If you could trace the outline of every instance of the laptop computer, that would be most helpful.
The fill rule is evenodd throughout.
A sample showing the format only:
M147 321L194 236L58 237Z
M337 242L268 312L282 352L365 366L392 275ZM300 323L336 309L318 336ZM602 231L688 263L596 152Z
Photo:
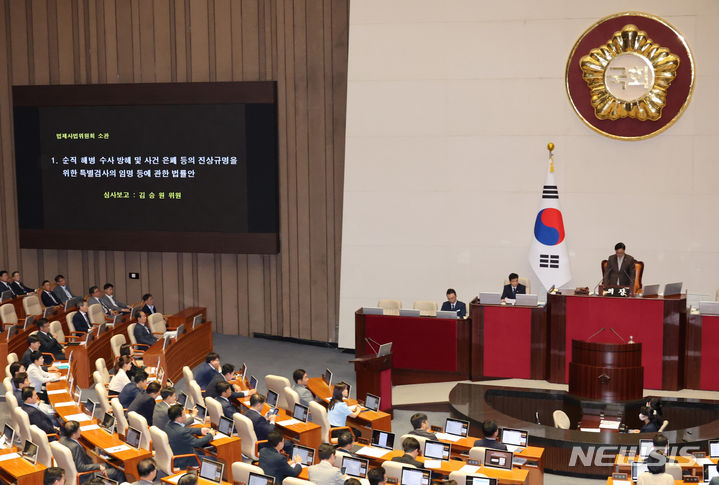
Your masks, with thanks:
M513 465L513 452L497 450L487 448L485 451L484 466L494 468L507 470L511 470Z
M443 460L449 460L451 451L451 444L441 442L432 440L426 440L425 442L423 454L425 458Z
M401 471L400 482L401 485L430 485L431 481L431 471L422 469L410 468L403 467Z
M34 324L34 316L31 315L26 317L23 329L27 329L31 327L30 326Z
M270 390L267 391L266 401L265 401L269 406L273 407L277 407L278 398L278 394L274 391Z
M130 426L127 429L125 442L130 446L136 449L140 448L141 435L141 431Z
M102 476L97 476L96 479L99 479L103 484L104 485L118 485L118 482L109 478Z
M654 284L650 285L645 285L642 290L642 296L645 297L654 297L658 296L659 292L660 285L658 284Z
M709 457L712 458L719 458L719 440L710 440L708 444L709 453Z
M87 400L84 405L86 412L89 416L94 417L95 410L97 406L97 403L91 399L87 399Z
M636 482L641 474L649 471L646 463L634 461L631 461L631 473L632 481Z
M200 423L200 424L204 423L207 415L207 408L199 404L195 404L195 409L197 409L197 414L195 417L195 423Z
M457 319L458 317L457 311L443 311L439 310L436 314L436 318L443 319Z
M467 475L465 481L465 485L497 485L497 478L482 477L474 476Z
M702 315L719 315L719 302L713 301L699 301L699 310Z
M179 392L177 395L177 400L176 402L186 408L188 402L188 398L187 394L183 392Z
M226 416L220 416L220 420L218 424L218 431L223 434L227 436L232 436L234 429L234 421Z
M528 441L528 432L524 430L508 428L502 428L501 442L507 446L508 451L517 452L526 448Z
M683 284L682 282L677 282L675 283L670 283L665 285L663 296L665 297L667 296L680 295L681 293L682 288Z
M298 403L295 403L292 416L293 418L306 423L308 418L309 413L309 409L308 407Z
M102 421L99 425L101 429L112 435L114 431L115 421L115 417L109 413L105 413Z
M497 305L501 303L501 294L492 292L480 292L479 297L479 302L482 304L492 304Z
M653 440L649 439L640 439L639 442L639 446L638 455L642 460L649 456L653 448Z
M241 367L239 371L238 372L239 379L243 382L244 382L247 370L247 366L246 363L243 362Z
M420 310L414 309L400 309L400 316L411 317L419 317L420 315Z
M214 483L221 483L224 469L224 464L218 461L212 460L203 456L200 461L199 477L210 481Z
M12 325L8 327L8 329L6 339L8 343L18 332L18 327L14 325Z
M14 446L15 430L13 427L6 423L4 426L3 433L0 439L0 444L7 448Z
M247 485L273 485L274 481L274 477L262 474L259 474L254 472L250 472L248 480Z
M451 418L447 418L445 422L445 433L450 434L457 436L468 437L469 421L462 420Z
M250 376L249 383L249 388L252 389L256 389L258 380L257 379L255 376Z
M371 445L374 446L390 450L394 449L394 441L395 437L394 433L374 429L372 432L372 436Z
M342 456L341 468L343 469L343 473L350 476L362 479L366 479L368 468L368 459L357 458L348 456Z
M331 387L333 373L328 369L325 369L325 373L322 376L322 378L325 383L328 387Z
M538 304L538 295L534 294L517 294L516 299L515 306L525 306L536 307Z
M703 482L707 483L711 481L715 477L719 477L719 471L717 471L717 465L713 464L703 464Z
M14 292L10 290L6 290L0 294L0 299L3 303L13 298L14 298Z
M290 456L294 457L299 455L302 460L302 466L310 466L314 464L315 450L311 448L300 445L294 444L291 455Z
M38 446L29 440L25 440L25 441L22 453L22 457L30 463L34 465L37 463Z
M199 314L195 316L194 315L193 320L192 327L193 329L199 325L202 324L202 314Z
M365 399L365 407L373 411L377 412L379 409L381 398L377 396L367 392Z
M378 307L363 307L361 312L365 315L383 315L383 309Z

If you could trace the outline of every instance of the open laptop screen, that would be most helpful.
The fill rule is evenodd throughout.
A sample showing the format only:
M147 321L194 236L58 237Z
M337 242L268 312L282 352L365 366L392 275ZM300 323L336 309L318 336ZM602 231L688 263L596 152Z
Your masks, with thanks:
M365 402L365 406L375 412L379 410L380 403L381 401L380 397L369 393L366 394Z
M364 459L356 458L348 456L342 456L342 462L341 467L345 469L345 473L348 475L359 478L366 478L368 467L368 460Z
M141 432L137 429L132 427L128 427L126 435L126 443L135 449L139 449L140 447Z
M224 464L207 458L202 458L199 473L199 477L216 483L220 483L222 481L222 477L224 468Z
M430 485L431 479L431 472L428 470L415 469L407 468L402 468L400 481L401 485Z
M291 456L300 456L302 460L302 464L306 466L311 466L314 462L315 450L311 448L299 445L294 445L293 450Z
M469 422L467 421L450 418L447 418L445 422L445 433L457 436L466 437L468 434Z
M278 394L274 391L270 390L268 390L266 398L266 402L269 406L276 407L277 405L278 398Z
M274 480L273 477L261 474L250 472L248 481L247 485L273 485Z
M444 460L449 460L450 455L451 451L451 445L437 441L430 440L426 440L424 448L424 455L426 458Z
M233 432L234 424L233 420L228 418L224 416L220 416L220 420L218 426L218 431L228 436L231 436Z
M492 449L486 449L485 452L484 466L502 469L511 470L512 468L513 454L512 452L496 450Z
M503 428L502 433L501 442L508 445L523 447L527 447L528 432L525 430L514 429L508 428Z
M395 434L375 429L373 432L371 444L374 446L391 450L393 449Z
M641 474L649 471L646 463L638 462L631 462L631 466L632 480L636 482Z
M308 415L309 411L307 407L296 402L293 411L293 418L299 420L303 422L307 422Z

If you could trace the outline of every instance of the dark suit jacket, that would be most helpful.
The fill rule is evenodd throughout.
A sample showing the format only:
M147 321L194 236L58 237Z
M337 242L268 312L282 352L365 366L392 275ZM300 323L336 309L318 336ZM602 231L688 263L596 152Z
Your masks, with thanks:
M57 298L63 303L65 303L69 298L67 294L63 288L58 285L56 285L53 289L53 291L56 297ZM75 295L72 294L71 290L67 284L65 287L70 294L74 297Z
M174 455L191 454L195 454L195 447L200 448L208 444L213 438L211 434L199 437L195 436L190 428L181 425L175 422L170 422L165 429L168 437L169 444ZM173 465L183 468L187 466L196 466L198 462L190 457L176 459Z
M398 462L415 466L417 468L424 468L423 464L420 462L416 460L410 455L405 453L404 455L392 458L392 460L390 461Z
M212 380L208 383L205 396L212 397L216 399L220 396L217 392L216 385L221 382L227 382L225 378L221 373L217 373L217 375L212 377ZM241 392L232 391L231 399L239 399L245 397L246 393L241 391Z
M11 283L6 283L2 281L0 281L0 294L6 291L12 291L15 295L15 292L13 288L11 287Z
M22 403L21 407L28 415L30 424L35 425L47 434L57 433L57 431L54 427L49 417L44 413L38 409L34 407L24 403Z
M145 314L149 316L150 315L158 312L156 305L153 305L154 310L152 309L151 309L147 304L143 306L142 310Z
M640 430L641 433L648 432L654 433L658 432L658 427L655 421L650 421L649 423L643 424Z
M299 463L292 466L288 464L288 459L275 449L270 447L263 447L259 453L259 466L264 472L267 475L275 477L275 484L281 484L285 477L297 477L303 469Z
M40 348L40 352L53 354L55 358L61 360L65 358L65 355L61 345L57 341L50 333L46 334L38 331L37 336L41 343Z
M207 386L215 375L219 373L216 369L212 367L209 363L205 362L200 365L197 369L195 375L195 380L202 390L206 390Z
M236 407L227 399L222 397L218 397L217 399L222 406L224 416L230 419L233 419L234 413L241 413L241 411Z
M29 293L34 291L34 290L26 286L21 282L17 282L13 281L10 286L13 291L16 295L21 295Z
M87 332L90 330L91 324L89 320L89 315L87 315L87 320L85 319L80 311L77 311L73 317L72 322L77 332Z
M147 420L148 426L153 426L153 414L156 403L154 399L144 391L140 391L135 397L127 409L128 411L134 411L141 415Z
M41 300L42 302L45 307L50 307L55 306L61 304L60 300L58 300L56 296L51 292L42 291L41 296Z
M62 437L59 443L70 449L77 472L96 471L100 469L100 464L94 463L83 447L77 442L66 437Z
M245 412L245 416L249 418L252 421L257 440L261 441L263 440L267 440L268 434L274 429L274 425L270 423L267 419L255 410L254 409L250 409Z
M475 441L474 446L477 447L481 447L494 449L506 451L507 449L506 445L502 443L497 440L487 439L488 438L484 438Z
M635 260L632 256L625 253L621 268L618 268L618 263L616 254L609 256L607 265L604 276L603 282L604 286L616 286L618 279L621 286L629 286L633 287L636 275L636 271Z
M416 429L411 431L407 434L420 436L426 438L437 441L438 439L435 433L426 431L420 429Z
M516 294L512 290L511 284L506 284L508 285L504 285L503 292L501 296L502 299L506 298L515 299L517 294L526 294L526 286L521 284L517 284Z
M457 300L455 304L455 308L458 317L462 317L466 316L466 304L463 302ZM441 311L451 311L451 303L448 301L446 301L442 304Z
M141 391L137 385L134 381L125 385L125 386L119 394L118 398L123 408L128 408L135 398Z
M27 369L31 363L31 355L32 351L29 347L24 353L21 359L23 366ZM21 402L22 400L18 401Z
M143 344L148 346L148 347L155 343L157 339L152 333L147 326L137 323L134 328L134 336L138 344Z
M153 411L153 415L152 419L153 425L159 428L164 431L169 423L169 419L168 412L169 406L165 401L161 401L156 403Z

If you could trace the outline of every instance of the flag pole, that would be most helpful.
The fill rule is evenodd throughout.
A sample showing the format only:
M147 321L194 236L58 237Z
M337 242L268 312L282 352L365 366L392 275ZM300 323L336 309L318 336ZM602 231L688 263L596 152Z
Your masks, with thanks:
M550 172L554 174L554 168L553 151L555 147L555 145L551 142L549 142L547 146L548 152L549 150L550 164Z

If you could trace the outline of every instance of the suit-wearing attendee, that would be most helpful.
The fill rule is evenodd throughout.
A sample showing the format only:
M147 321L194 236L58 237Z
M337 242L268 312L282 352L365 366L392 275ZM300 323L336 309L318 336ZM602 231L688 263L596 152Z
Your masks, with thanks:
M26 370L32 362L31 358L31 354L36 351L40 351L41 343L40 339L38 338L37 333L33 335L29 335L27 341L28 347L21 357L21 361ZM44 358L43 361L44 364Z
M259 455L259 467L268 475L275 477L275 483L281 484L286 477L297 477L300 473L302 469L301 465L302 461L298 455L289 461L279 452L284 448L284 439L281 433L272 430L267 437L268 445L260 450Z
M50 307L57 306L62 304L61 300L50 290L50 283L47 279L42 282L42 291L40 296L42 304L46 307Z
M435 433L429 431L430 427L427 415L423 413L416 413L409 419L414 429L408 433L426 438L437 441L438 439Z
M131 357L121 355L118 359L114 370L114 374L109 383L108 388L109 394L116 396L120 394L127 384L131 383L131 380L127 373L131 366Z
M132 483L132 485L149 485L161 483L158 473L159 471L153 458L146 458L137 463L137 468L138 474L140 479Z
M91 286L89 290L90 297L88 299L88 306L95 304L99 304L102 308L104 313L109 316L117 315L119 313L113 310L106 305L103 299L103 294L101 290L96 286Z
M328 405L328 411L327 413L329 422L332 427L342 427L346 426L346 421L347 417L357 417L361 410L359 406L355 405L354 404L353 409L348 406L344 400L349 397L349 392L347 387L344 383L339 383L334 386L332 397ZM353 431L357 437L358 432Z
M65 472L63 468L57 467L50 467L45 469L43 479L43 485L65 485Z
M88 309L88 305L87 301L83 301L75 314L72 319L73 326L77 332L82 332L87 333L91 329L92 325L89 318Z
M47 434L56 434L60 430L56 428L51 420L39 407L39 397L34 387L29 386L22 389L22 396L21 407L27 414L31 425L35 425ZM51 436L47 438L51 441L56 438Z
M22 403L24 401L22 395L22 390L26 387L30 387L30 384L27 372L23 371L18 372L14 374L12 378L13 388L13 393L18 403Z
M518 283L518 274L514 273L510 273L508 278L510 283L504 286L501 298L502 300L509 299L516 300L516 294L526 294L526 286Z
M183 475L182 475L179 480L178 479L177 485L197 485L198 482L197 475L191 473L187 473Z
M52 373L42 370L41 365L43 358L40 352L36 351L31 354L31 365L26 369L31 386L37 390L42 390L45 383L58 379L60 375L56 373ZM47 396L43 391L41 394L43 400L47 402Z
M224 416L232 420L235 413L241 413L240 409L234 406L230 400L232 389L229 383L225 382L219 382L216 386L216 390L218 394L217 400L221 404L223 413Z
M38 331L37 336L40 341L40 352L54 355L54 360L61 360L65 359L65 356L63 348L59 342L50 334L49 327L49 322L44 318L37 321Z
M494 449L506 451L507 449L506 445L498 441L498 426L493 420L486 420L482 426L484 438L475 441L474 446Z
M635 259L630 255L625 253L626 249L624 244L620 242L615 245L615 254L608 257L607 266L604 273L603 282L604 286L627 286L634 287L636 272Z
M370 469L367 474L367 479L371 485L386 485L385 474L385 470L381 467L376 467Z
M133 411L139 414L145 418L149 426L153 425L154 408L157 405L155 400L162 388L158 382L154 381L147 384L145 390L137 394L131 403L127 408L128 412Z
M132 382L128 383L122 390L119 395L118 398L123 408L128 408L138 394L147 387L147 382L148 374L144 371L140 371L135 374Z
M194 454L199 457L194 448L201 448L211 442L214 437L215 431L208 428L191 428L185 425L188 419L183 407L179 404L173 404L168 411L168 416L170 421L165 429L168 437L169 444L174 455ZM175 466L182 468L189 466L196 466L198 462L191 457L186 457L175 460Z
M5 270L0 270L0 294L5 293L3 292L10 291L14 296L15 293L11 286L11 281L10 281L8 272Z
M55 278L56 285L53 291L56 297L64 304L68 300L74 297L63 275L57 275Z
M713 477L709 483L709 485L719 485L719 476L715 476L714 479ZM717 472L719 472L719 464L717 464L716 467Z
M392 458L392 461L398 462L411 465L417 468L424 468L423 464L416 459L420 454L420 445L418 440L411 437L406 437L402 444L404 455Z
M235 367L231 364L222 364L221 373L217 373L212 378L206 388L206 396L215 398L218 397L217 390L217 384L221 382L229 382L233 380ZM241 390L239 386L235 384L231 384L232 392L230 399L240 399L255 394L257 391L253 389L245 391Z
M122 313L128 313L130 310L126 304L121 302L115 298L114 293L114 287L111 283L106 283L103 288L104 290L104 294L101 299L106 307L110 308L112 310Z
M35 290L24 285L21 279L21 275L19 271L14 271L12 274L12 281L10 285L13 292L17 295L23 295L34 292Z
M337 459L334 446L327 443L321 443L318 450L319 463L308 467L309 480L317 485L343 485L345 479L339 469L335 466Z
M124 473L117 469L111 466L107 467L103 464L94 463L92 459L87 453L82 445L78 441L81 435L79 423L71 420L66 422L62 428L62 437L59 443L70 449L77 472L95 471L106 474L110 479L120 482L125 481ZM80 476L80 483L84 483L93 477L90 474Z
M269 420L262 416L261 411L265 402L265 397L261 394L257 393L250 397L250 405L245 414L252 422L255 433L258 440L267 440L269 433L273 431L276 415L271 416Z
M465 303L457 299L456 291L452 288L449 288L446 293L447 300L442 304L441 311L456 311L458 318L462 318L466 316L467 312Z
M147 326L147 314L143 311L137 312L137 322L135 326L133 331L137 344L144 345L146 350L157 341L157 337L154 336L151 331Z
M205 362L199 366L194 373L196 382L202 390L206 390L207 386L220 370L220 358L218 354L214 352L210 352L206 357Z
M310 402L314 401L314 397L310 390L307 387L308 382L309 378L308 375L304 369L298 369L293 372L293 380L294 384L292 388L298 395L300 399L300 403L305 406L309 406Z
M146 313L147 315L151 315L158 312L154 302L154 297L148 293L142 296L142 311Z
M336 454L339 462L343 456L358 457L355 453L352 452L352 448L354 447L355 441L353 433L348 431L344 431L337 437L337 441Z
M152 421L154 426L158 427L164 431L169 421L168 411L171 406L176 403L177 399L176 393L174 387L170 386L167 386L160 391L161 401L156 403L153 413Z
M649 456L645 459L648 471L640 474L637 481L637 485L672 485L675 483L673 477L665 471L666 458L659 453L651 452Z

